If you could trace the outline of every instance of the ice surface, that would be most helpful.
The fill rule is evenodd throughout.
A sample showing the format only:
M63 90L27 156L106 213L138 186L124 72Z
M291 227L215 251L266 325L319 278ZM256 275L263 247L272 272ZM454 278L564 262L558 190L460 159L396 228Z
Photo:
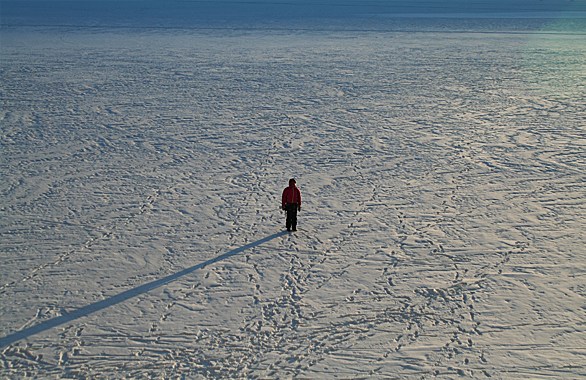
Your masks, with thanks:
M252 28L127 28L99 27L13 22L2 27L0 73L0 376L8 378L42 377L285 378L580 378L586 376L585 174L586 170L586 46L584 35L563 27L569 20L540 20L545 33L507 20L516 32L496 21L454 21L433 32L401 18L402 30L341 30L335 20L318 28L275 30ZM305 199L297 234L285 234L279 196L289 177L296 177Z

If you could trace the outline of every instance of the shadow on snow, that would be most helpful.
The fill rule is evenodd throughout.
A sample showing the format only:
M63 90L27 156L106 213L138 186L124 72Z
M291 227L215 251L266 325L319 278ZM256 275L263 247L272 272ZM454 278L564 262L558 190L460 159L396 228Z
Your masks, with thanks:
M61 316L53 318L39 324L14 333L0 339L0 347L4 347L20 340L28 338L36 334L75 320L125 301L170 283L182 277L207 266L226 259L241 253L244 251L258 246L283 235L288 232L282 231L230 251L219 256L165 277L128 290L106 299L86 306Z

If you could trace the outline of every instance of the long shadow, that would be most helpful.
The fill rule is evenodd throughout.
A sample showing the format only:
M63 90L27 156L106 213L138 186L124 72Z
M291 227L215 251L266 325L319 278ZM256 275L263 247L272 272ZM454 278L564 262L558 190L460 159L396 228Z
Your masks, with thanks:
M197 270L239 254L247 250L258 246L286 234L286 231L282 231L230 251L219 256L165 277L123 292L109 298L86 306L61 316L46 321L39 324L14 333L0 339L0 349L13 343L39 333L80 318L120 303L170 283Z

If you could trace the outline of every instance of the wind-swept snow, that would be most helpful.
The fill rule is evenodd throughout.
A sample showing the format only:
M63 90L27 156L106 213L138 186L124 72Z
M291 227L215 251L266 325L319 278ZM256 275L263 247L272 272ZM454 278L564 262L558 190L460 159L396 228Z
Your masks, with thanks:
M585 286L586 280L584 255L586 144L585 46L583 35L484 33L312 32L44 29L19 27L2 29L0 136L0 343L0 374L5 377L367 378L578 378L586 376ZM295 177L305 197L297 234L286 234L278 198L289 177Z

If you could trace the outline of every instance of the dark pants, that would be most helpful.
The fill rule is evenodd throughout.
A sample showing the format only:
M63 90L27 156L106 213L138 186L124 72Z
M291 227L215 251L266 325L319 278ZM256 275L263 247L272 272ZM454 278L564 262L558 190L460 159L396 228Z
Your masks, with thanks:
M291 229L296 230L297 222L297 217L298 205L296 204L287 204L285 208L286 210L287 216L286 221L286 225L287 231Z

